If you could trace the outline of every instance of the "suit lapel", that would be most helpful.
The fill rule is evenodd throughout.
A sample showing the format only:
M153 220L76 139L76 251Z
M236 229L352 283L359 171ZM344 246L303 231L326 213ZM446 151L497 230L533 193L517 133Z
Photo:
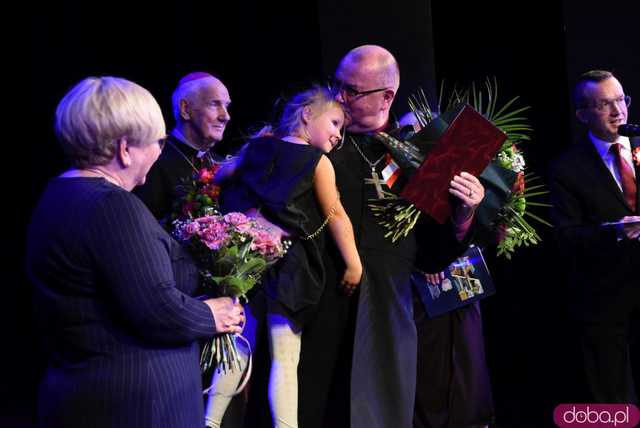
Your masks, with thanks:
M615 194L617 199L627 210L631 212L622 192L615 179L603 161L591 140L587 137L581 142L586 156L593 165L593 168L585 168L584 171L592 171L598 181L605 184L604 186L606 190Z

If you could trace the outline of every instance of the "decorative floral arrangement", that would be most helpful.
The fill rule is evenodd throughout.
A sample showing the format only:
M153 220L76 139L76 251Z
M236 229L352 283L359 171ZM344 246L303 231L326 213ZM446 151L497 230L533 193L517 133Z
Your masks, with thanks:
M252 218L240 213L230 213L225 215L213 214L197 218L175 222L173 235L180 241L187 245L199 266L205 292L209 295L217 297L224 296L236 298L246 298L246 293L254 287L267 267L274 263L285 254L288 246L287 241L282 242L280 234L258 218ZM234 370L240 368L235 342L229 333L215 337L204 346L201 356L201 369L206 372L211 366L220 366L224 370L229 369Z
M215 183L214 178L221 166L219 163L214 163L212 166L195 169L191 177L182 181L177 190L180 196L174 203L174 211L171 220L200 217L212 213L212 210L217 211L218 207L218 199L220 191L219 185Z
M528 206L549 206L548 204L532 201L532 197L548 193L542 184L530 185L539 178L531 173L525 174L525 159L515 143L508 147L503 147L496 157L499 164L504 168L516 172L516 179L511 190L511 194L506 203L500 211L494 224L498 234L497 255L504 255L508 260L516 248L522 245L536 245L541 239L535 230L527 221L524 216L528 216L550 227L549 223L527 210Z
M501 107L497 109L497 83L487 78L483 89L477 90L475 84L463 91L454 88L444 110L441 109L443 88L441 85L440 96L436 112L431 109L424 93L421 89L409 99L409 106L421 129L427 126L438 117L438 112L447 112L462 103L467 103L506 134L507 138L495 158L489 165L485 171L492 169L492 174L483 174L480 179L488 181L496 180L496 186L484 186L487 194L507 184L511 187L503 197L498 195L494 198L486 198L481 205L502 201L502 205L495 208L499 211L493 223L482 226L492 231L493 240L497 242L497 254L510 259L516 248L522 245L535 245L542 239L526 219L531 218L545 225L552 226L547 222L530 211L530 207L545 207L550 205L532 200L536 196L548 193L541 184L531 184L540 179L532 173L526 171L526 162L518 145L531 139L529 135L532 130L526 118L520 114L530 107L513 108L518 97L513 98ZM406 235L421 215L420 211L410 203L401 199L371 201L370 206L386 231L386 236L394 241ZM410 157L415 161L421 162L424 157L414 155L416 148L410 142L395 140L385 134L375 136L391 150ZM500 171L501 168L513 172L506 175ZM516 178L511 182L504 177L509 175ZM489 242L477 242L485 246Z
M204 292L211 297L229 297L246 299L246 294L258 283L263 272L285 254L290 243L281 239L282 231L269 223L258 215L252 217L236 212L220 215L218 201L220 189L215 179L217 174L221 172L221 164L194 170L193 176L178 187L180 197L174 202L173 224L172 235L187 247L199 267ZM203 346L200 362L203 373L213 367L218 367L222 370L240 370L240 362L233 334L223 334L215 337Z

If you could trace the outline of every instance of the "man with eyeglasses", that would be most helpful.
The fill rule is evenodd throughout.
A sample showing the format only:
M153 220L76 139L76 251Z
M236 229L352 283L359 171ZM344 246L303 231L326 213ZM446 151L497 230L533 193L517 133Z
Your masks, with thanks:
M452 219L444 225L423 221L406 237L394 243L384 236L384 231L368 207L368 199L382 197L389 192L397 193L406 178L401 176L389 182L390 157L383 145L369 135L378 131L389 131L397 126L391 119L390 110L399 86L399 68L394 56L381 46L365 45L351 50L341 61L335 74L334 86L336 97L345 107L348 125L343 144L330 154L343 204L353 224L359 252L364 264L364 275L357 294L340 293L338 287L342 266L337 251L327 250L325 264L327 284L315 318L303 332L300 378L300 425L306 428L330 426L335 427L369 428L408 427L413 425L417 356L417 336L413 310L414 298L410 276L416 267L428 272L440 272L463 251L475 209L483 198L484 190L477 178L465 173L452 178L450 192L457 202Z
M217 157L209 150L217 143L222 140L226 126L230 120L229 109L231 102L228 90L220 80L209 73L201 72L194 72L186 75L179 82L172 96L172 106L176 125L165 141L165 146L158 160L148 173L146 183L133 191L140 197L157 219L166 221L171 214L173 203L177 196L176 188L181 179L190 177L194 170L215 162Z
M640 264L640 206L637 181L640 173L640 139L618 136L618 128L627 122L630 97L625 95L622 85L611 72L594 69L581 75L573 91L577 119L587 127L588 133L551 166L550 181L553 207L551 211L560 248L568 261L571 292L570 311L578 327L576 331L583 356L583 366L591 401L602 403L638 403L638 395L631 372L630 340L633 334L631 325L640 319L640 276L637 271Z

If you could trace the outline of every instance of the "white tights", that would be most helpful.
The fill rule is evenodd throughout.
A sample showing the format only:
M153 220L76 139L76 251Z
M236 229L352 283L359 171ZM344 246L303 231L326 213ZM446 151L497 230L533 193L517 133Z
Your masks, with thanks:
M269 399L274 428L298 428L298 386L297 371L299 360L301 344L301 330L287 317L280 303L269 301L269 312L267 316L267 324L269 332L269 343L272 362L271 366L269 384Z
M268 392L274 428L298 428L298 388L297 369L299 361L301 342L301 330L287 317L282 305L277 302L269 301L268 305L267 324L269 335L269 344L272 363L270 373ZM238 340L237 347L241 360L241 370L223 372L216 369L212 381L205 412L205 423L207 427L219 428L225 412L240 382L248 361L248 349ZM248 324L252 323L247 317Z
M216 368L212 379L205 412L205 423L206 427L219 428L225 412L240 383L243 374L244 374L248 360L248 353L246 348L237 341L237 347L238 353L241 359L240 366L240 370L232 371L228 370L225 372Z

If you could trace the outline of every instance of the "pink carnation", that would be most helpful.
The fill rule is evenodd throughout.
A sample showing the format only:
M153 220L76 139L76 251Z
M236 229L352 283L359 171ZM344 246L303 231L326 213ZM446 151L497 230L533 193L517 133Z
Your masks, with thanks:
M279 251L279 247L280 241L278 237L264 230L258 229L253 229L248 233L253 237L253 241L251 245L251 250L257 251L263 255L275 254Z
M228 223L229 224L236 226L246 224L250 221L249 220L243 213L236 212L232 212L225 215L224 216L224 221Z
M188 223L184 226L183 231L190 237L199 232L200 228L200 226L198 222L193 221Z
M220 216L207 215L207 216L200 217L195 219L195 221L204 226L214 223L219 222L220 218Z
M247 234L251 231L254 226L251 222L246 222L248 223L239 224L233 227L238 231L236 232L238 232L242 234Z
M209 224L206 228L202 229L199 234L198 234L204 244L209 248L213 250L217 250L226 244L230 237L224 225L218 222L214 222Z

